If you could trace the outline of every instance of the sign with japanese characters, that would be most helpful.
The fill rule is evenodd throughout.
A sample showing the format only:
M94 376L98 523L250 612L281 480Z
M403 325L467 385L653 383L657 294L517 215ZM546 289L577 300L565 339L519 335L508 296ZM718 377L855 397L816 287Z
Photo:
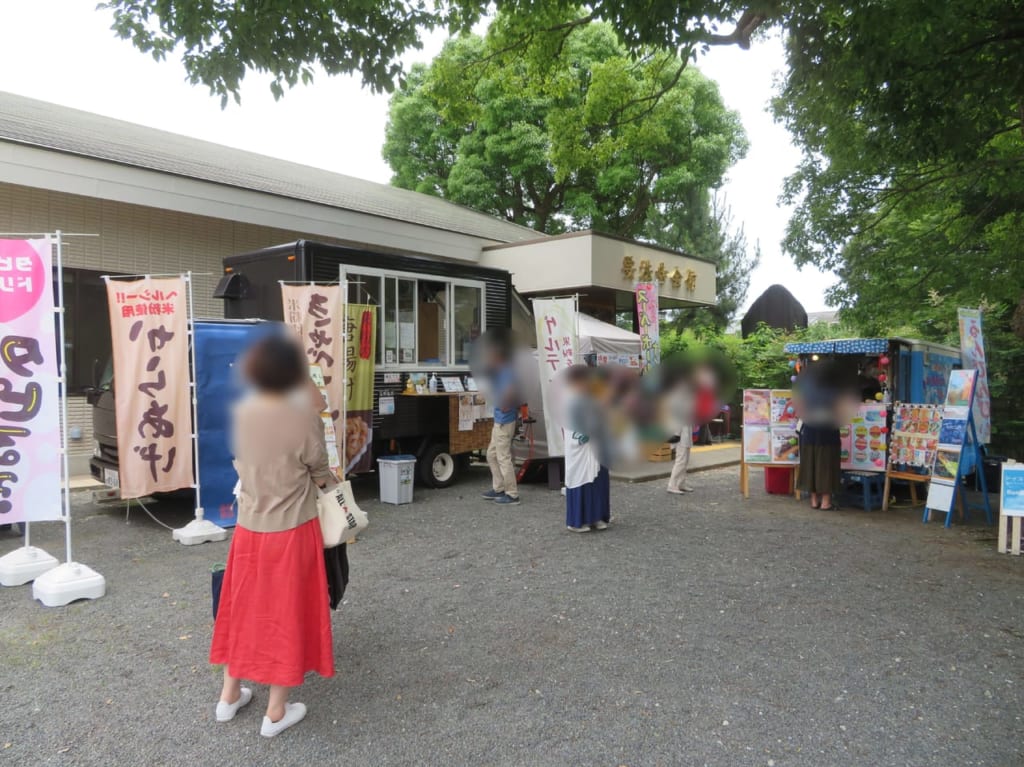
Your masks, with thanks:
M635 292L641 342L641 374L647 373L651 368L660 364L661 357L658 306L658 286L656 282L643 282L637 284Z
M977 391L978 373L976 369L952 371L949 382L931 472L931 479L926 505L928 509L946 512L951 510L961 472L961 459L969 437L968 422Z
M194 486L192 447L188 335L187 286L185 277L147 278L130 281L107 280L107 290L111 329L116 394L115 398L120 490L122 498L135 498L156 492L165 492Z
M564 446L562 428L553 416L550 398L551 381L558 372L575 364L578 348L578 331L576 298L557 298L553 299L534 299L533 305L536 322L538 364L540 368L540 383L549 456L564 455Z
M346 421L344 425L344 464L346 474L367 472L374 468L372 449L373 423L373 394L376 342L376 306L364 304L347 304L346 309L346 340L345 361Z
M344 394L345 374L343 370L344 330L342 322L343 296L341 286L294 285L282 284L283 315L286 323L295 331L306 353L309 363L321 369L333 420L337 423L340 417L340 408Z
M50 240L0 240L0 524L57 519L62 517L58 382Z
M974 369L978 371L978 378L974 393L974 421L979 443L984 444L991 442L991 398L988 381L986 357L985 353L981 310L960 308L958 314L962 364L965 369Z
M799 439L796 431L797 419L792 390L745 389L743 393L743 462L748 463L773 464L794 464L799 462Z

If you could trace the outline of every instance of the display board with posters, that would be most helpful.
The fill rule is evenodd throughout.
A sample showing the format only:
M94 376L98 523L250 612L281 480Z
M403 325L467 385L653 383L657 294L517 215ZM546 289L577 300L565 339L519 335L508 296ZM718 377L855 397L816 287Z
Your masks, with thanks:
M749 496L749 466L794 468L793 483L795 487L795 472L799 463L799 439L796 429L798 420L791 389L746 389L743 393L743 452L741 464L741 490L745 498Z
M968 506L963 502L961 482L965 463L965 452L973 452L973 466L979 467L978 478L983 501L981 508L985 511L989 525L992 521L984 473L980 468L982 464L979 441L972 412L979 372L975 369L951 371L935 453L931 469L931 477L923 520L927 522L932 511L946 512L945 527L951 526L954 505L957 497L961 496L961 505L966 513Z
M841 469L856 471L883 472L886 468L887 442L887 409L884 404L860 404L856 414L849 423L840 428L841 460Z

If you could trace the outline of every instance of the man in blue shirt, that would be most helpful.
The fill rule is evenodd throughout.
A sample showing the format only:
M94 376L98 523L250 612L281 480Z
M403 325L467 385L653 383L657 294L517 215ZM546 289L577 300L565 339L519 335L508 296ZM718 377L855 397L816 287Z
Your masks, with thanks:
M508 346L499 344L492 348L487 372L490 380L491 395L494 399L494 423L487 453L487 460L492 476L492 490L483 493L484 498L502 505L518 505L520 501L511 449L516 427L516 414L521 401L520 390Z

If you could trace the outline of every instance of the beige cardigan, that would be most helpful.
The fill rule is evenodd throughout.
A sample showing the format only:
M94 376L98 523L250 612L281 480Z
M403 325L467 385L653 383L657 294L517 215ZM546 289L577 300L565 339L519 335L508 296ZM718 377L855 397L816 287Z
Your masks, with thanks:
M317 517L315 483L324 484L332 479L325 442L323 424L310 405L281 396L251 395L237 404L234 411L233 440L234 465L239 476L238 525L254 532L267 533L291 530Z

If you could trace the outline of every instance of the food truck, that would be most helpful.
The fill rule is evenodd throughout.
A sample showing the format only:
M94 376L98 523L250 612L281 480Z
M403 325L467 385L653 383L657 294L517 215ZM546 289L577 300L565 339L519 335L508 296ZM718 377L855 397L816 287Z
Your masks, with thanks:
M371 427L366 445L346 445L346 449L372 451L372 455L409 454L416 456L420 481L431 487L451 486L468 464L471 453L487 448L492 424L491 415L470 374L471 345L487 328L511 326L512 280L507 271L468 264L367 251L303 240L223 259L224 274L214 296L225 301L225 317L236 319L284 320L281 283L347 284L349 303L374 305L377 311ZM438 391L424 391L424 383L434 379Z

